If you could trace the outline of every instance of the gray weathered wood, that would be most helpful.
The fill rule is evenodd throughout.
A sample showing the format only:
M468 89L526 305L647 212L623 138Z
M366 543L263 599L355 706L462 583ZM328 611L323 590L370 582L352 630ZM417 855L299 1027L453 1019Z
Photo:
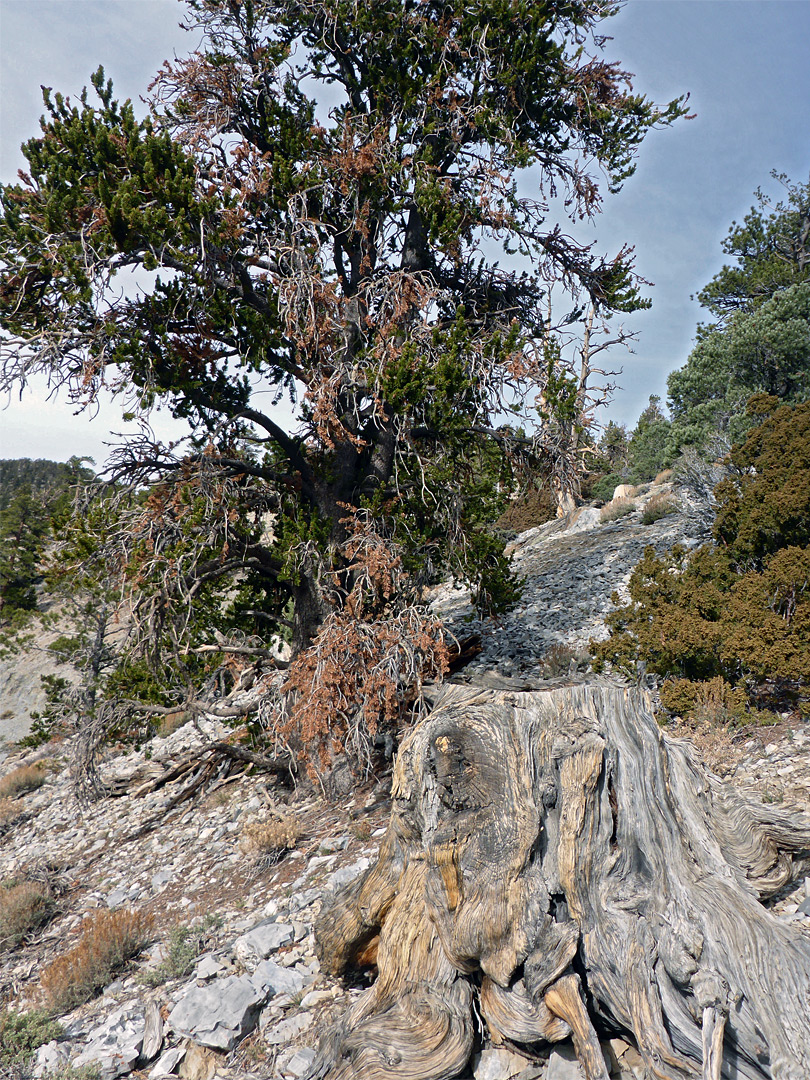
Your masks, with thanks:
M362 959L377 962L377 981L324 1039L310 1075L331 1080L439 1080L459 1075L474 1048L474 1013L483 1016L492 1037L540 1053L547 1043L570 1037L590 1080L606 1078L596 1031L622 1033L636 1044L651 1077L664 1080L803 1080L810 1078L810 943L798 928L774 917L761 902L810 865L810 821L751 801L703 769L688 743L664 738L641 691L579 686L525 694L450 686L433 712L404 740L395 767L392 816L377 863L326 907L316 929L323 967L338 973Z

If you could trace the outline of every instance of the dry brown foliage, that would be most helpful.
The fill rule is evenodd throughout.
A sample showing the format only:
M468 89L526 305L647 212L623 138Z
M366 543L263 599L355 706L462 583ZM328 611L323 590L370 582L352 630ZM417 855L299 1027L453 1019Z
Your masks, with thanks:
M79 941L70 951L51 962L42 973L40 982L48 1007L58 1014L66 1012L89 999L106 985L115 971L133 957L152 939L154 932L154 916L139 910L118 909L111 911L101 911L86 919Z
M10 827L23 811L19 802L7 797L2 797L0 800L0 828Z
M642 518L643 524L648 525L664 517L678 512L679 509L677 501L669 494L660 493L649 499L643 511Z
M35 790L45 784L45 768L39 763L21 766L8 774L0 780L0 799L15 796Z
M264 820L254 820L246 822L243 827L240 846L245 853L257 857L277 854L295 847L302 834L301 828L295 817L291 814Z
M551 678L565 675L569 673L572 661L577 665L587 662L587 653L563 643L558 643L551 646L544 655L540 664L540 672L543 677Z
M554 496L548 487L533 489L515 499L499 518L496 524L498 528L511 530L520 533L540 525L554 518L556 513L556 506Z
M354 508L346 507L351 512L344 520L350 535L342 550L343 568L329 575L334 611L327 615L310 647L299 653L288 669L272 724L276 736L298 749L309 773L314 779L344 754L355 774L367 774L372 768L375 737L393 738L420 697L423 681L442 677L450 664L442 623L420 603L418 590L403 569L401 550L392 539L381 535L376 522Z
M185 724L191 719L190 712L179 709L175 711L159 717L156 722L156 734L160 737L167 737L172 734Z
M0 886L0 949L13 948L22 941L26 934L43 924L49 917L53 909L53 895L45 884L34 881L22 881Z
M397 731L426 680L442 676L448 668L448 653L441 621L412 608L391 617L360 622L344 611L328 616L313 645L292 663L283 690L292 703L279 727L283 736L301 745L310 775L329 765L344 752L356 771L370 771L375 735Z
M612 500L603 507L600 512L600 519L602 523L608 523L614 521L631 513L636 509L635 501L630 497L622 496Z

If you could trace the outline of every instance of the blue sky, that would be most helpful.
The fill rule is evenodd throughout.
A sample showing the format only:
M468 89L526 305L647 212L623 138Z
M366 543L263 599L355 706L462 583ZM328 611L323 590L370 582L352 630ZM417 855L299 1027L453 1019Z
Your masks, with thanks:
M602 215L584 232L609 252L628 242L636 246L637 270L652 283L653 310L627 318L626 325L640 332L634 355L616 354L615 363L623 367L613 405L603 416L632 426L651 392L666 396L666 375L685 362L702 312L690 298L722 266L721 242L732 220L741 218L752 204L754 190L760 186L778 198L781 190L768 178L772 168L806 182L810 164L810 0L630 0L618 16L603 24L613 39L605 53L635 75L634 87L661 103L688 90L695 119L649 136L640 150L638 171L618 196L607 197ZM22 164L19 142L36 134L41 107L40 83L75 95L101 62L122 97L142 94L164 58L194 48L195 38L177 28L183 7L174 0L0 0L0 180L11 181ZM114 409L103 406L96 418L74 417L67 405L48 399L45 386L37 385L0 412L0 457L65 457L88 454L103 462L111 431L124 428ZM156 433L168 435L172 425L157 418Z

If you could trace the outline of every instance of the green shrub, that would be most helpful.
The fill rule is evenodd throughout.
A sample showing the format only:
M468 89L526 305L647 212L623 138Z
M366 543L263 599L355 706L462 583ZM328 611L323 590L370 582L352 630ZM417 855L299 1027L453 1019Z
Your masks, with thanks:
M163 962L155 968L139 975L140 982L153 987L161 985L169 979L182 978L190 974L194 967L197 958L205 948L205 934L202 926L194 927L174 927L170 932L167 954Z
M731 452L738 474L721 481L714 490L718 503L714 532L716 542L689 552L679 546L660 556L650 546L628 581L630 600L608 616L609 640L591 645L597 668L609 664L632 673L643 659L651 672L693 682L720 679L730 690L721 695L716 682L709 698L694 701L692 709L739 723L742 694L752 707L801 703L810 690L810 402L793 407L782 406L749 434L743 444ZM683 701L671 701L670 708L687 713ZM686 686L665 691L683 696ZM756 406L769 407L761 399Z
M742 687L733 687L720 676L707 681L666 680L660 688L661 703L672 713L691 721L708 723L714 726L738 726L751 719L748 696Z
M0 1073L4 1069L8 1069L10 1074L12 1068L25 1066L39 1047L64 1035L64 1030L60 1024L52 1019L48 1013L42 1010L34 1010L24 1013L9 1010L0 1012Z
M608 501L612 499L614 490L617 486L626 482L626 478L621 473L611 473L593 479L585 488L592 499L597 500Z
M767 557L786 547L807 547L810 542L810 401L794 407L785 405L776 409L758 426L750 431L742 445L733 448L729 457L739 473L720 482L715 490L718 504L714 533L715 540L727 547L737 563L761 566ZM770 408L777 400L762 395L748 403L752 411Z

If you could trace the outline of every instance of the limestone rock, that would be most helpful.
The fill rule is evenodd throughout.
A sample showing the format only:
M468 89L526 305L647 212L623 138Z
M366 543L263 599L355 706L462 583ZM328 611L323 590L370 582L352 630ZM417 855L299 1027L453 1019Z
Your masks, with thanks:
M259 923L249 931L238 938L234 944L234 954L245 966L249 968L268 956L278 948L293 941L294 931L292 925L285 923L279 923L271 919Z
M527 1059L504 1048L489 1048L484 1050L473 1059L473 1074L476 1080L511 1080L523 1072L527 1066Z
M340 868L329 877L327 883L327 888L331 890L336 890L352 881L368 868L370 861L367 857L362 857L354 863Z
M217 979L203 987L193 985L169 1014L169 1023L177 1034L183 1035L204 1046L215 1049L229 1051L255 1026L261 1006L266 999L248 976L230 976L223 979Z
M166 1050L150 1071L149 1076L150 1080L160 1080L160 1078L174 1074L178 1065L183 1059L186 1052L185 1048L178 1047L174 1047Z
M310 1027L313 1021L313 1016L309 1013L301 1012L279 1022L273 1027L268 1029L263 1033L265 1043L270 1046L287 1044Z
M251 976L251 981L264 1002L274 995L283 994L292 996L299 993L305 985L312 982L312 978L299 971L281 966L270 960L265 960L258 965Z
M208 980L220 974L226 970L226 964L219 958L209 953L204 955L197 964L194 973L195 979L202 980Z
M547 1080L586 1080L585 1072L577 1059L572 1046L566 1044L562 1044L554 1047L550 1055L547 1076Z
M308 1071L316 1056L316 1051L308 1047L304 1047L296 1051L283 1068L283 1073L285 1077L298 1078L304 1076Z
M40 1078L52 1073L57 1073L68 1064L70 1053L69 1046L65 1043L54 1040L38 1048L34 1057L33 1072L34 1077Z
M137 1006L117 1009L99 1026L90 1031L86 1047L71 1063L77 1069L87 1066L95 1066L103 1080L109 1080L130 1073L141 1056L145 1027L144 1010Z

